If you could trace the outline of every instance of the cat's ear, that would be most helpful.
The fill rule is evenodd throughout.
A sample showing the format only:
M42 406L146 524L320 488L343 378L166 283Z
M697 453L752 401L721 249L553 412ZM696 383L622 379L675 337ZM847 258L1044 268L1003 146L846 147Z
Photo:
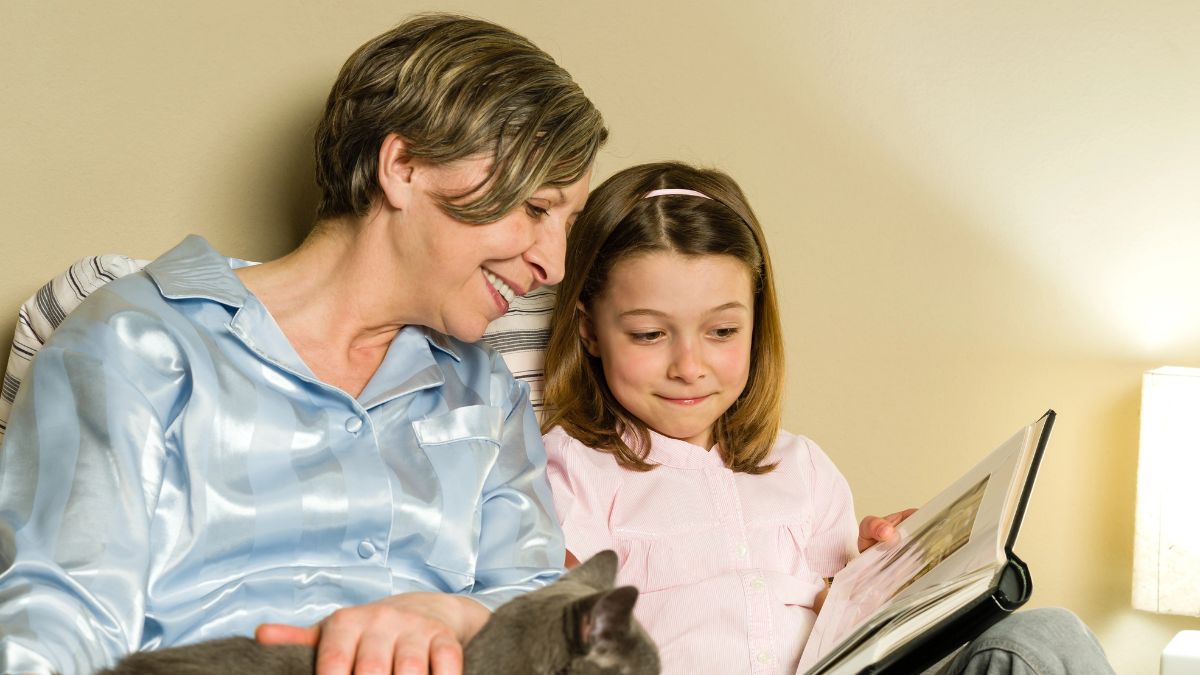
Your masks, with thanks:
M611 550L604 550L597 553L580 565L566 573L564 577L584 584L598 590L610 589L614 584L618 566L617 554Z
M630 586L624 586L616 589L591 595L576 602L576 643L586 652L598 643L605 642L618 641L630 633L632 625L632 611L638 596L637 588Z

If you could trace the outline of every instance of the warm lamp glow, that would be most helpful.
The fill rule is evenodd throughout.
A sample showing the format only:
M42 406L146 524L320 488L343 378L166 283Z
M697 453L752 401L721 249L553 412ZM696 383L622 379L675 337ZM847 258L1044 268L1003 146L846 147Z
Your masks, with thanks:
M1135 608L1154 612L1200 616L1200 525L1196 522L1200 509L1200 368L1163 367L1146 372L1143 378L1133 575L1133 604Z

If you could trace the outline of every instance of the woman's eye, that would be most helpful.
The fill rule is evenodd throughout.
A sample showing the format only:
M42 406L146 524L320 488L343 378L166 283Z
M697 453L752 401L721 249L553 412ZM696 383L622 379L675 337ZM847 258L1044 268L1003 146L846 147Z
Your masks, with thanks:
M526 204L527 211L532 218L539 219L545 217L549 212L547 208L540 207L528 202Z
M736 327L723 327L714 329L711 333L715 338L722 340L727 340L736 336L740 329Z

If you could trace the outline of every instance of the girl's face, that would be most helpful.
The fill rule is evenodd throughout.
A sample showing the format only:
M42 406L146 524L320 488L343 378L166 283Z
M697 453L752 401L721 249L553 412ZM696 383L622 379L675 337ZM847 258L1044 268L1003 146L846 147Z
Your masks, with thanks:
M684 256L665 251L622 259L611 269L605 292L583 311L580 332L588 352L601 359L607 384L618 402L656 432L708 449L713 445L713 425L744 391L749 374L754 302L751 274L744 263L729 255Z

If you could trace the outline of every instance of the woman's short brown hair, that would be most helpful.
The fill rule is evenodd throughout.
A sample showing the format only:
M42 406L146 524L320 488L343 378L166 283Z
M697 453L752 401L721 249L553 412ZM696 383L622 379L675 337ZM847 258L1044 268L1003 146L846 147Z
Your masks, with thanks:
M460 195L442 195L442 208L464 222L481 223L497 220L542 186L563 187L574 183L586 173L607 136L602 117L568 73L526 38L486 21L449 14L423 14L410 19L359 47L343 66L331 90L315 136L316 178L321 195L317 216L320 221L350 215L365 216L380 192L376 176L379 148L391 132L405 139L409 156L438 165L469 157L491 157L491 171L481 184ZM487 186L476 199L460 201Z
M776 463L767 463L781 423L784 368L784 346L771 264L763 231L737 184L725 173L671 162L635 166L613 175L592 193L568 237L565 278L558 287L546 360L546 411L543 433L558 425L586 445L613 454L622 466L640 471L654 468L646 459L650 449L647 427L616 400L605 382L601 361L586 352L580 338L578 304L586 308L605 291L611 270L620 261L636 255L664 251L689 256L732 255L748 267L754 286L754 315L748 384L737 400L715 423L714 434L725 463L731 470L755 474L771 471ZM696 190L712 198L662 196L646 199L647 192L668 188ZM631 433L637 447L632 449L622 436Z

